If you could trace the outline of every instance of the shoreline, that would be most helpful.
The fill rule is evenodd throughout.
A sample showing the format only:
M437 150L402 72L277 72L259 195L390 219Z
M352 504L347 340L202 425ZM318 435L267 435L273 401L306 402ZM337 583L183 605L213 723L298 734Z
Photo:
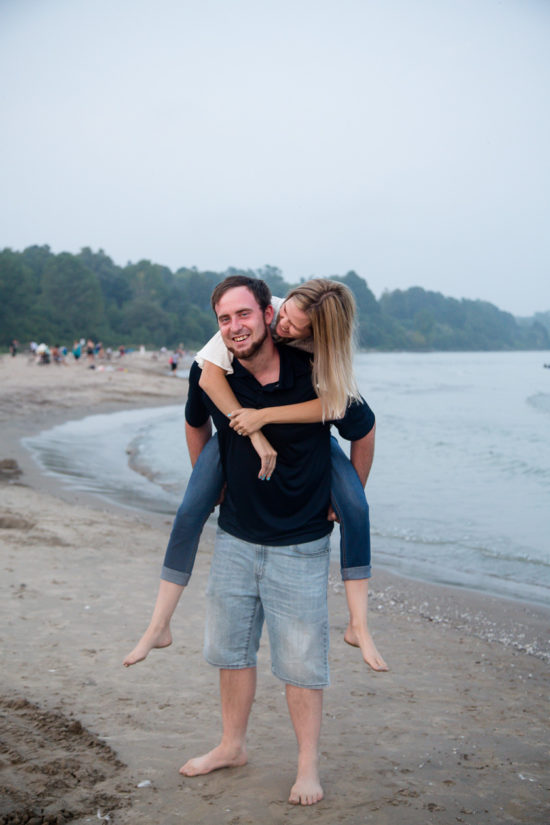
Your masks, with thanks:
M448 583L434 582L417 577L397 573L385 566L374 567L372 583L378 586L370 601L379 600L380 608L390 605L396 610L413 614L419 610L417 603L420 598L424 619L474 632L482 639L498 642L550 662L550 608L538 603ZM39 432L44 428L35 417L18 426L4 424L6 437L13 443L12 456L22 469L27 483L34 489L56 496L69 503L78 503L103 512L129 516L141 522L162 528L171 526L171 517L165 514L133 507L112 501L99 495L75 490L55 477L44 474L20 439ZM130 409L127 403L102 401L92 411L87 407L77 407L57 415L55 424L60 424L94 415L122 412ZM155 408L173 405L177 401L171 396L160 403L158 398L135 409ZM135 457L128 454L128 464L133 471L150 479L150 475L136 465ZM333 580L338 583L338 565L333 560L331 567ZM183 432L183 405L187 384L186 380L181 387ZM209 523L206 528L212 539L215 534L215 526ZM408 592L412 589L415 595L412 601Z
M86 494L73 494L42 474L18 439L66 420L93 414L183 402L186 385L159 371L159 365L138 359L128 362L128 373L88 375L83 365L37 367L0 362L0 459L16 458L23 474L0 479L0 540L2 548L2 707L12 751L22 758L10 764L5 781L9 793L0 806L0 823L9 823L10 811L71 809L78 824L109 812L114 823L179 825L183 816L197 825L215 822L256 823L268 815L273 823L304 823L310 812L286 804L296 749L279 682L270 675L268 644L261 645L258 689L250 732L250 765L188 781L176 773L186 757L213 745L218 729L217 675L201 658L205 587L214 531L204 533L193 576L174 619L175 642L167 651L153 651L146 661L126 670L120 663L146 626L171 521L160 514L132 512ZM315 807L316 823L419 825L426 823L543 823L549 819L544 777L550 727L545 707L550 611L522 602L403 577L379 568L374 572L369 603L369 625L391 669L388 674L373 674L341 639L347 622L343 587L334 564L329 583L332 687L326 692L320 763L327 799Z
M20 442L23 438L33 436L56 425L83 419L88 416L122 412L132 409L158 408L182 403L182 435L184 439L184 407L187 390L187 380L170 378L170 383L163 383L170 373L157 370L158 362L146 361L135 353L124 358L130 359L135 355L133 363L124 363L123 368L135 368L135 373L155 378L155 386L161 385L162 389L158 393L142 392L132 384L113 393L104 381L99 387L83 387L73 402L59 406L53 399L43 400L34 399L22 415L17 403L18 399L0 405L0 443L5 454L0 458L12 458L17 461L25 483L37 491L55 496L68 503L75 503L115 514L132 512L136 517L159 525L166 523L166 515L123 507L93 494L72 489L55 478L44 473L33 458L31 451ZM29 365L28 370L86 370L83 364L66 367L52 365L36 367ZM45 419L44 407L53 418ZM0 381L2 378L2 358L0 358ZM50 389L48 383L39 390ZM57 378L67 377L61 372ZM133 398L138 399L136 404L131 403ZM129 376L125 372L123 380ZM53 390L57 389L55 380Z

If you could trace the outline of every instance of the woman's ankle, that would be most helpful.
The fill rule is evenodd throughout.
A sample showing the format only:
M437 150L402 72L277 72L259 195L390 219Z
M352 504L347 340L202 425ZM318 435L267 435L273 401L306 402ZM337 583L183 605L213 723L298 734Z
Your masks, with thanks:
M367 620L366 616L359 618L350 616L348 624L348 630L358 634L364 635L369 633Z

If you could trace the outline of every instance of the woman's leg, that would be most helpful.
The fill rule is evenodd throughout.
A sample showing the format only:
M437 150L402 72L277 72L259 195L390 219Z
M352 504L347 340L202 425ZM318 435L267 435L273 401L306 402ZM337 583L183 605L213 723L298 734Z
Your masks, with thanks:
M146 631L134 649L124 659L123 664L127 667L145 659L151 649L166 647L172 643L170 620L182 593L190 578L201 534L206 520L218 502L223 485L223 473L221 468L217 438L216 434L204 447L194 467L182 502L175 517L163 564L157 597L150 623Z
M378 651L368 628L367 617L368 595L368 579L347 579L344 583L350 619L344 635L345 643L355 647L359 647L365 662L375 671L387 671L388 667L383 658Z
M145 659L151 649L167 647L173 642L170 629L170 620L185 586L175 584L161 579L153 613L148 627L136 646L123 660L123 666L128 667Z
M205 445L196 462L189 480L184 497L175 517L166 551L161 574L161 579L183 586L188 584L192 571L197 550L204 525L219 500L224 481L219 453L218 438L216 433Z
M331 437L331 459L332 465L331 488L331 500L340 522L341 544L341 571L344 582L350 619L343 638L348 644L359 647L366 663L374 670L381 671L387 670L387 666L377 649L368 629L367 618L368 592L368 579L371 575L369 510L363 487L355 470L335 439Z

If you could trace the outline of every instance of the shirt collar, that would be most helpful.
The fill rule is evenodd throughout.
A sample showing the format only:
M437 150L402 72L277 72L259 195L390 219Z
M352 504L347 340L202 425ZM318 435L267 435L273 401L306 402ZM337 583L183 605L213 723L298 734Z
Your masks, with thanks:
M294 372L290 363L291 356L287 347L276 343L275 345L279 353L280 359L280 369L278 381L272 383L267 385L260 385L264 391L272 391L276 389L289 389L294 386ZM258 383L254 376L242 365L238 359L234 358L233 363L234 375L240 378L252 380Z

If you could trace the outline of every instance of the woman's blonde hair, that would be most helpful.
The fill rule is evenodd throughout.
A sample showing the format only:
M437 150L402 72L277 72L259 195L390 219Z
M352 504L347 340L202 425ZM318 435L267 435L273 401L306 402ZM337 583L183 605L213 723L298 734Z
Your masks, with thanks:
M313 385L322 403L324 419L341 418L350 402L361 398L354 378L352 362L355 314L355 302L352 292L344 284L326 279L316 278L305 282L289 292L285 300L293 299L297 307L307 315L311 326L313 341Z

